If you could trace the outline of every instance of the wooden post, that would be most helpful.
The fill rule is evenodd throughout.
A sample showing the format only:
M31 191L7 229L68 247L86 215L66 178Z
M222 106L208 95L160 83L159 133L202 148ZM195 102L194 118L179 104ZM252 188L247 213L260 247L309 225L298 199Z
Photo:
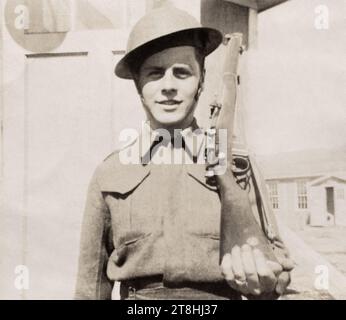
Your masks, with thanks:
M250 8L249 9L248 28L248 48L252 48L256 49L257 47L257 43L258 27L257 29L258 23L258 19L257 21L258 14L257 10Z
M225 34L238 32L243 34L243 44L248 45L249 21L249 8L232 3L227 1L221 0L201 0L201 21L203 26L215 28L219 30Z
M225 34L239 32L243 34L243 44L246 49L255 49L257 45L257 18L256 1L251 0L247 1L242 0L237 3L236 1L214 0L201 0L201 21L204 26L208 27L217 28ZM218 90L221 71L219 67L219 61L222 61L224 54L222 45L217 51L208 57L207 62L208 69L206 80L205 91L201 97L202 108L197 108L197 115L200 119L201 124L205 126L209 123L208 116L208 104L210 104ZM237 106L235 118L234 145L236 149L245 149L246 143L246 136L244 130L243 117L244 107L242 104L243 98L246 102L246 92L239 87ZM246 61L247 55L245 54L241 57L240 68L240 73L247 72L246 66Z

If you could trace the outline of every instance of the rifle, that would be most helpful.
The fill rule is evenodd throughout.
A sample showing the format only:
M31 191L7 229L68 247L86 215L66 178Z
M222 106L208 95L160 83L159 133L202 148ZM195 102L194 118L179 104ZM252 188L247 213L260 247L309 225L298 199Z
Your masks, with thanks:
M207 170L206 174L207 178L214 179L219 189L221 200L220 246L220 264L225 253L231 253L232 248L237 245L240 247L246 244L248 244L259 249L267 259L272 261L277 262L269 237L264 229L263 214L257 219L256 219L250 203L247 191L242 189L237 182L235 178L235 174L232 169L234 166L234 157L232 153L234 119L237 96L237 86L238 82L237 71L239 56L242 51L242 34L236 33L226 37L228 40L222 80L222 103L214 102L211 106L211 124L207 134L207 146L206 150ZM221 129L227 132L227 140L224 146L226 147L225 152L220 152L222 143L219 133ZM256 198L257 205L263 205L263 200L260 193L256 192ZM217 174L216 166L223 168ZM259 219L261 223L261 227L258 221Z

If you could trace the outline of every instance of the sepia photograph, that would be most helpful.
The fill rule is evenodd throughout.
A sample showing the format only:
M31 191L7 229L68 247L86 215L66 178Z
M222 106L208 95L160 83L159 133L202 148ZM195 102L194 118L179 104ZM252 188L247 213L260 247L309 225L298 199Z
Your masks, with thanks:
M204 300L197 310L187 303L171 310L170 314L212 316L217 310L216 300L346 300L346 1L339 0L0 0L0 267L0 300ZM127 309L127 315L164 315L164 307L141 307L135 303Z

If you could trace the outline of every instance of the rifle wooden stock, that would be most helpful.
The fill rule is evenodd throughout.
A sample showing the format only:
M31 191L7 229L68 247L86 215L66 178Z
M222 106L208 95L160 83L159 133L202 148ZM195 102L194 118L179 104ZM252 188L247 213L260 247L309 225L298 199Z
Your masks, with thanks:
M236 183L229 183L223 184L219 183L221 198L221 212L220 235L220 262L222 261L222 257L227 253L231 253L232 248L237 245L240 247L246 244L250 244L254 247L258 248L265 256L269 260L277 262L276 258L269 242L253 214L249 199L246 191L242 190Z
M216 175L215 178L219 188L221 197L221 213L220 236L220 263L225 253L230 253L233 247L237 245L240 247L246 243L251 244L260 250L268 260L277 261L269 242L253 214L247 191L242 190L236 182L232 170L232 143L233 131L237 94L237 69L242 42L242 34L232 34L227 45L224 67L222 91L222 101L221 108L216 113L217 121L213 119L216 124L216 151L217 153L219 144L217 132L220 128L227 130L227 166L226 173L222 175Z

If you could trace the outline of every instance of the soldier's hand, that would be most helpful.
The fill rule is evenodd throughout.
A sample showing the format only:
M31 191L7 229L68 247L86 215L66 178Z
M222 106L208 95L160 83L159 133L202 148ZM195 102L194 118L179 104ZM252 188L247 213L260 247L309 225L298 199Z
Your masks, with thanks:
M233 247L231 253L225 254L222 260L221 266L221 270L229 286L245 295L253 295L257 296L268 293L277 293L277 286L282 293L290 281L287 278L287 273L284 277L283 268L279 263L267 260L264 255L260 250L253 248L250 245L246 244L241 247L237 246Z
M284 257L280 257L278 256L277 258L283 269L283 272L279 275L278 280L276 287L276 292L280 295L282 295L285 291L287 287L290 283L291 279L290 275L290 271L294 268L294 262L290 258Z

